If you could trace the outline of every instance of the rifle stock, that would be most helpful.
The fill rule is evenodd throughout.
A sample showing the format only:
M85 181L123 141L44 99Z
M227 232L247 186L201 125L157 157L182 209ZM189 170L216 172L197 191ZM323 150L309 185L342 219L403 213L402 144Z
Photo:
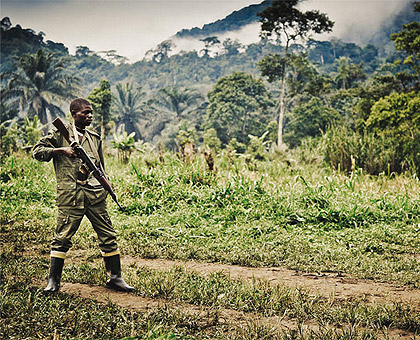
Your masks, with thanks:
M96 179L97 179L104 189L107 191L118 206L121 211L124 211L124 207L120 205L110 183L105 176L105 175L94 163L80 144L76 140L72 140L68 130L60 118L57 118L51 123L56 127L60 133L66 140L70 146L76 154L83 162Z

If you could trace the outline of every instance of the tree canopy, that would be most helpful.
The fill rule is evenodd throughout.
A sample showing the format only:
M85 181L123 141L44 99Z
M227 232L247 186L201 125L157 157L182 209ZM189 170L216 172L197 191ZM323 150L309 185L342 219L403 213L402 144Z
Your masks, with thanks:
M2 73L2 79L6 79L7 83L1 94L3 101L13 108L19 108L19 110L27 113L27 116L31 118L37 116L42 124L46 124L54 117L64 114L57 102L74 98L79 91L80 79L69 74L66 69L67 63L65 59L61 57L57 57L56 54L40 49L37 53L33 54L28 53L21 56L16 63L16 71L6 72Z
M268 92L261 79L256 79L249 75L239 72L232 73L232 75L220 78L212 90L208 93L209 105L207 109L207 125L216 129L218 136L225 145L234 138L241 142L245 142L249 140L248 134L259 136L263 134L272 116L270 108L273 103Z

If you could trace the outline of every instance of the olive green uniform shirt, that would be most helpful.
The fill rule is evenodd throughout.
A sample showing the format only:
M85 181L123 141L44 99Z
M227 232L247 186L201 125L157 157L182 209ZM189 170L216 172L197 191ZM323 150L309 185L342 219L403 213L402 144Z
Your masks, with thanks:
M34 146L33 153L34 158L40 161L49 161L53 159L56 177L56 187L57 185L56 200L57 206L64 208L83 208L85 203L85 196L92 206L106 198L107 192L91 173L88 179L87 185L80 185L77 181L77 177L82 161L78 158L71 158L61 154L53 156L52 152L54 148L70 146L60 134L57 129L54 128ZM98 134L86 129L85 133L80 144L98 167L104 168L104 164L101 139ZM98 161L85 134L89 134L100 159ZM68 128L71 138L75 139L71 128Z

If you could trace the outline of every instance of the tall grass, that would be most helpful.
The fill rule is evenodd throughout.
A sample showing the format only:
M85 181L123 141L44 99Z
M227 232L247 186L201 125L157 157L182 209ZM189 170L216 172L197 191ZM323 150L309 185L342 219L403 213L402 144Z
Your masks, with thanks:
M320 140L320 144L323 145L325 162L335 169L349 172L362 168L366 173L376 175L383 173L388 175L394 172L400 172L410 170L415 174L417 169L411 167L410 162L402 156L402 150L399 150L395 140L386 138L372 133L357 133L349 130L343 127L340 127L329 130Z

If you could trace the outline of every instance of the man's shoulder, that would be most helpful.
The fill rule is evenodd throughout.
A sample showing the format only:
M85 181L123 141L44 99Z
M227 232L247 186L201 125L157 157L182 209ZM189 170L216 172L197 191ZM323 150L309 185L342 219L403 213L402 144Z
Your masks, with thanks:
M100 138L99 134L91 130L87 129L86 128L86 132L95 137L96 138L100 139Z

